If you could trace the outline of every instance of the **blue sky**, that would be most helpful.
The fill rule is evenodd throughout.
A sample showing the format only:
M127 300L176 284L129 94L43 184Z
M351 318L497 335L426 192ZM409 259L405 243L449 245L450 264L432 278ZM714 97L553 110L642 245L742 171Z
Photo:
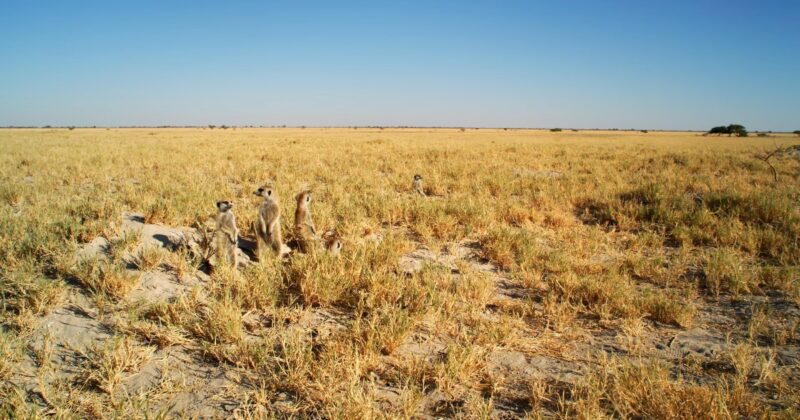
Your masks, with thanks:
M383 125L699 129L738 121L752 130L800 130L800 1L478 1L360 2L260 1L2 1L0 5L0 125L248 125Z

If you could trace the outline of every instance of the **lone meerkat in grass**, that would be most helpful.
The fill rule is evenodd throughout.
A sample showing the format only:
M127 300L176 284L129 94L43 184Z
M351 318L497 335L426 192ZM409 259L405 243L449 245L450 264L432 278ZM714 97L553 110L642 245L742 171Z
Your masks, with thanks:
M422 176L418 174L414 175L412 187L415 192L424 197L426 195L424 191L423 186Z
M265 198L259 207L258 214L258 219L256 229L258 259L262 258L268 248L280 255L283 242L280 220L280 216L281 212L277 196L274 190L272 183L268 184L259 188L253 194Z
M302 252L306 253L316 245L318 239L315 226L310 211L310 206L312 195L311 191L307 190L300 193L295 197L297 205L295 213L295 233L299 247Z
M326 232L323 236L324 249L328 253L335 256L339 254L342 248L342 243L340 237L334 229L333 231Z
M229 201L219 201L216 203L218 211L216 219L216 229L217 253L219 261L236 267L238 262L237 253L237 247L239 230L236 225L235 216L232 211L233 203Z

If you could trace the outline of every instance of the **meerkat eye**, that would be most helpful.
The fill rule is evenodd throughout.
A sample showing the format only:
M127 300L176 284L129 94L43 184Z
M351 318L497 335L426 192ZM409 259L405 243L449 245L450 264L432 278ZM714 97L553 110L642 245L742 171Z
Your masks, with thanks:
M267 190L267 195L271 196L272 192L272 190Z

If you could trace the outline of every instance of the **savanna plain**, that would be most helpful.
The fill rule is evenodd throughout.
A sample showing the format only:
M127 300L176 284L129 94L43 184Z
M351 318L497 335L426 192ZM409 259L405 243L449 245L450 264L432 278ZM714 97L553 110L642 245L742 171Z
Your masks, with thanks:
M740 138L673 132L472 129L260 128L65 129L0 129L0 415L7 417L111 418L212 417L261 418L574 418L797 418L800 414L800 161L794 135ZM344 245L339 256L316 252L254 258L255 224L260 198L252 193L269 180L274 181L287 241L293 240L294 195L305 189L313 190L312 214L319 232L336 230ZM240 232L238 269L213 264L216 201L232 200ZM425 196L413 192L413 175L423 176ZM756 156L780 146L788 148L765 162Z

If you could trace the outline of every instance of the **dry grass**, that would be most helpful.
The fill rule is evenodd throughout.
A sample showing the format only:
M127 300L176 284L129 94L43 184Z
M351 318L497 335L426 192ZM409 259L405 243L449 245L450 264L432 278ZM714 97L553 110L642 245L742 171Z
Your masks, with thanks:
M754 155L765 140L702 137L695 133L559 132L522 130L336 129L54 129L50 130L0 130L0 322L0 409L10 416L76 413L86 416L130 416L166 410L186 395L223 395L236 402L232 407L210 396L171 413L192 416L211 406L215 414L245 417L404 418L424 416L483 418L545 414L573 417L792 417L800 406L791 392L797 373L776 351L798 347L797 305L800 301L800 160L784 155L772 160L780 181ZM321 253L266 260L235 270L221 268L208 273L202 249L146 245L141 233L121 229L122 213L142 213L145 222L175 227L205 227L219 199L232 199L242 237L252 239L258 199L251 192L269 179L274 179L288 241L292 240L293 195L306 188L314 191L313 215L319 232L335 229L345 245L339 258ZM24 378L25 343L35 341L42 317L85 294L100 311L96 321L116 335L81 351L74 370L55 365L30 395L20 391ZM196 368L224 372L225 387L176 374L140 394L129 394L122 380L137 373L157 352L177 351ZM655 347L692 327L725 337L724 354L675 358ZM189 290L165 302L131 302L127 297L140 287L141 274L157 271ZM428 258L417 270L405 272L397 261L422 247L450 263ZM109 244L98 257L77 259L76 251L100 236ZM412 194L411 178L422 173L428 198ZM781 145L798 143L789 136L773 138ZM465 242L471 255L456 256Z

